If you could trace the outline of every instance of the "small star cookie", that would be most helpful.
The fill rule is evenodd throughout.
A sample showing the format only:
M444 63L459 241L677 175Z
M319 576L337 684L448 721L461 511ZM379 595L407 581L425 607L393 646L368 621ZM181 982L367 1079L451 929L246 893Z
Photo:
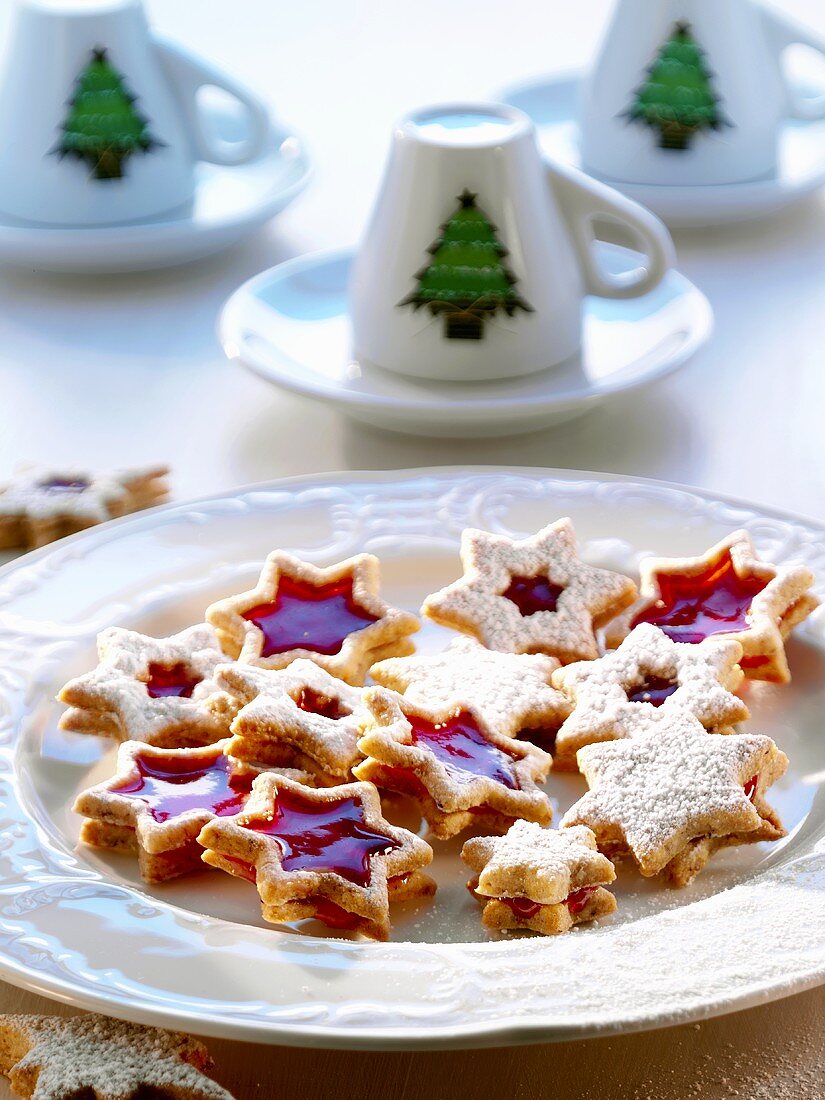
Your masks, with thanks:
M586 825L594 831L600 850L612 858L631 854L644 877L662 874L674 887L687 885L719 847L781 838L785 833L775 811L765 801L765 790L786 771L788 759L767 736L747 735L712 736L689 713L673 709L654 735L585 746L578 753L578 764L591 789L563 816L561 826Z
M310 659L333 675L353 685L363 684L369 666L384 657L409 654L413 648L407 637L421 628L415 615L389 606L379 597L379 560L371 554L361 554L323 569L280 551L273 551L267 559L255 589L216 602L207 609L206 618L215 627L227 651L239 661L271 669L284 668L297 658Z
M541 654L511 654L487 649L472 638L463 637L456 640L441 654L386 659L373 666L369 674L379 684L403 694L410 701L437 708L473 709L491 731L501 736L517 737L523 730L555 732L572 709L565 696L550 686L552 676L559 666L557 659Z
M653 623L676 642L695 644L707 638L722 635L743 645L742 669L749 678L784 683L791 679L783 643L793 628L804 620L820 603L810 590L815 578L803 565L775 566L758 560L748 533L742 529L726 537L700 556L689 558L648 558L641 563L641 598L606 628L607 645L616 646L638 623Z
M639 733L640 723L654 719L658 713L677 707L690 711L709 731L720 732L748 718L749 712L743 701L733 694L744 678L738 662L742 655L742 646L735 640L709 639L697 646L674 642L653 624L642 623L629 634L617 649L593 662L579 662L558 670L553 675L553 684L568 697L573 710L557 734L554 769L576 771L576 752L584 745L629 737Z
M168 498L167 466L128 470L103 476L73 469L61 471L47 470L29 471L18 476L0 488L0 549L32 549L114 518L160 504Z
M528 929L545 934L565 933L575 924L609 914L616 909L616 899L604 887L616 878L615 870L611 861L597 851L595 834L582 825L554 832L533 822L517 821L503 837L473 837L464 844L460 857L478 876L467 885L484 906L481 923L492 929Z
M228 751L237 758L265 765L285 765L307 768L323 782L334 783L349 778L352 767L363 758L357 746L362 725L369 716L361 701L361 691L334 677L312 661L299 658L284 670L271 670L238 664L221 667L217 672L216 684L231 696L241 708L231 725L232 739Z
M213 1063L205 1046L190 1036L91 1014L65 1018L39 1015L0 1015L0 1073L7 1076L14 1091L25 1100L76 1100L83 1096L99 1100L141 1100L149 1096L171 1100L234 1100L229 1092L206 1075Z
M536 783L544 780L553 763L550 756L535 746L494 733L472 709L428 708L382 688L365 689L363 698L371 716L358 747L367 758L352 770L358 778L372 782L381 789L410 795L418 801L423 816L435 836L444 840L471 826L502 832L518 817L549 824L552 817L551 801Z
M71 708L61 716L60 728L167 747L209 744L226 735L235 710L230 697L218 690L213 678L216 667L228 660L212 627L201 623L167 638L158 639L118 627L109 627L98 636L99 665L94 670L66 683L57 698Z
M565 663L596 658L600 653L594 631L633 602L637 593L635 584L626 576L585 564L578 555L574 529L569 518L561 519L521 542L469 528L462 533L461 556L464 577L426 599L421 612L438 623L472 634L488 648L511 653L547 653Z
M378 793L372 784L359 782L315 790L271 772L257 777L244 811L237 816L211 820L200 833L199 842L205 849L203 861L257 885L265 921L280 923L316 918L334 929L361 932L373 938L386 939L389 932L389 902L431 896L436 884L419 870L432 861L431 846L408 830L390 825L382 816Z

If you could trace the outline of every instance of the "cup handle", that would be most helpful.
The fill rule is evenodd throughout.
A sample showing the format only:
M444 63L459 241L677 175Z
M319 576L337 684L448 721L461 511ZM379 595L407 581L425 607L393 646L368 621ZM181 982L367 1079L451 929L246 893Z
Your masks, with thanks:
M225 74L219 69L190 52L175 42L156 37L156 42L166 72L178 95L190 128L196 154L200 159L217 164L230 166L243 164L255 158L265 150L270 134L270 119L266 104L240 83ZM240 141L229 141L210 133L196 99L197 90L205 86L213 86L225 91L245 108L249 130L248 135Z
M777 12L763 7L762 12L765 23L768 39L776 53L781 69L781 57L788 48L795 45L804 45L825 56L825 40L801 24ZM811 96L806 96L788 80L787 76L783 71L783 77L787 92L787 106L790 117L802 120L812 121L825 118L825 92Z
M600 297L625 299L641 296L656 287L674 264L675 256L673 242L665 225L647 209L581 172L567 166L552 164L548 168L551 187L570 230L588 291ZM635 269L617 274L606 271L598 262L593 246L597 238L594 222L597 217L618 224L630 231L638 245L638 251L645 255L646 263Z

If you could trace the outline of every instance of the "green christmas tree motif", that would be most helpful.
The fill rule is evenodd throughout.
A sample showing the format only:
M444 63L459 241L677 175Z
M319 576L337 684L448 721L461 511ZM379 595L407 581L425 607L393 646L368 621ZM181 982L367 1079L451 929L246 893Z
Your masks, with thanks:
M704 53L694 38L689 23L678 23L647 72L647 78L637 91L635 101L625 114L629 119L643 123L659 131L661 148L682 151L688 149L693 138L700 130L717 130L729 124L720 110L720 102L712 86L712 74L706 65Z
M496 236L496 228L476 203L476 195L466 188L459 197L460 204L450 219L441 226L442 234L428 249L432 259L414 276L418 281L418 288L400 302L399 306L412 305L415 310L426 306L434 316L443 315L445 337L452 339L482 339L485 322L501 309L510 317L518 309L532 313L532 308L515 289L516 279L503 261L509 253Z
M78 78L74 96L69 105L69 113L62 126L63 133L55 152L62 157L69 156L85 161L96 179L110 180L122 178L124 162L136 152L147 152L161 144L148 133L149 122L135 108L135 99L126 86L123 77L110 62L105 49L94 49L91 59Z

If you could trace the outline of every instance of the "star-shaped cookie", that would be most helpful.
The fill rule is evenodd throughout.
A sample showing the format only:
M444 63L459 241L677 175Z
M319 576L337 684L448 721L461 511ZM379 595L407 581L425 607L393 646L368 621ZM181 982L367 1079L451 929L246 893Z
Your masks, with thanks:
M82 1097L92 1100L143 1100L149 1096L169 1100L233 1100L230 1093L206 1075L213 1063L205 1046L190 1036L92 1014L85 1014L67 1018L33 1015L0 1015L0 1073L7 1076L14 1091L25 1100L77 1100Z
M311 659L333 675L354 685L361 685L371 664L385 657L408 654L414 649L407 638L421 627L413 614L389 606L379 595L380 563L372 554L361 554L328 567L318 567L279 550L269 554L255 589L216 602L207 609L206 619L215 626L227 651L242 662L272 669L284 668L297 658Z
M170 747L209 744L226 735L235 710L230 697L218 690L213 678L216 667L228 660L212 627L202 623L167 638L158 639L119 627L109 627L98 636L99 664L94 670L66 683L57 698L71 708L61 716L60 727L69 730Z
M600 653L594 631L633 602L637 594L635 584L626 576L584 563L579 556L572 521L564 517L522 542L472 529L464 530L460 546L464 577L426 599L421 612L429 618L472 635L489 648L511 653L547 653L565 663L596 658Z
M609 624L605 633L607 644L614 647L638 624L646 621L657 626L676 641L692 644L720 635L740 643L744 649L740 664L747 677L783 683L791 679L783 643L793 628L805 619L820 603L810 591L815 577L804 565L770 565L757 558L749 534L742 529L721 540L700 556L681 558L650 557L641 563L641 598L622 615Z
M536 784L544 780L553 763L551 757L536 746L494 733L477 712L467 709L425 707L383 688L368 688L362 697L371 715L358 746L366 758L352 770L356 776L383 789L413 796L418 802L422 813L435 837L446 839L471 826L502 832L518 817L549 824L553 810L549 798Z
M382 815L379 796L373 784L359 782L315 790L270 772L254 780L252 795L241 815L210 821L199 834L199 843L206 849L203 861L257 884L264 919L277 924L315 917L334 928L360 932L378 939L386 939L389 932L389 902L432 895L436 886L420 869L432 862L431 846L407 830L389 824Z
M578 751L578 764L591 789L564 815L561 826L586 825L595 832L600 850L610 856L632 855L644 877L662 873L675 886L687 885L717 847L775 839L785 834L778 818L764 798L767 788L786 771L788 760L769 737L749 734L711 735L689 713L674 709L667 717L666 725L652 735L586 746Z
M57 539L114 518L162 503L168 497L167 466L156 466L101 475L74 469L59 471L47 469L22 473L0 488L0 549L29 549L45 545Z
M679 707L693 714L706 729L718 732L748 718L748 708L733 692L744 677L738 664L743 649L737 641L711 638L696 646L675 642L652 624L642 623L629 634L617 649L595 661L574 663L558 670L553 675L553 684L568 697L573 709L557 734L553 766L560 770L576 770L576 752L585 745L635 736L643 724L656 720L657 714Z
M284 670L270 670L239 664L223 666L216 674L216 684L235 700L240 709L231 726L232 738L228 751L238 758L266 765L287 765L307 768L323 782L334 783L349 778L351 769L363 757L357 746L361 727L369 716L361 700L361 691L334 677L312 661L299 658Z
M516 737L523 730L555 731L570 712L570 705L565 696L550 686L552 676L559 666L557 659L541 654L513 654L487 649L472 638L463 637L454 640L443 653L386 659L373 666L369 673L377 683L400 693L413 702L437 708L470 708L498 735Z
M616 878L613 863L597 851L595 835L583 825L555 831L531 822L517 821L504 836L473 838L464 843L461 855L463 860L478 876L468 884L475 896L485 903L482 920L487 927L498 929L526 928L545 934L565 933L574 925L615 911L616 900L604 887Z

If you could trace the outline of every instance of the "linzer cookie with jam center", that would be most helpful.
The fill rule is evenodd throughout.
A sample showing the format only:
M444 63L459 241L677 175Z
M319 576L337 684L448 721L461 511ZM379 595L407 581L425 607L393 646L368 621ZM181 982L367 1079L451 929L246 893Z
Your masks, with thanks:
M213 679L216 667L228 660L212 627L201 623L162 640L118 627L109 627L98 636L99 664L95 669L66 683L57 698L71 708L61 716L60 727L68 730L168 747L209 744L227 735L236 708L230 696L220 691Z
M720 635L739 642L744 650L740 664L748 678L784 683L791 679L784 644L792 629L804 620L820 603L810 590L815 578L808 568L801 565L778 566L762 562L756 555L748 532L738 530L697 557L679 558L654 557L643 560L641 567L641 598L620 617L611 622L605 632L607 644L615 647L638 623L653 623L675 641L692 644Z
M584 745L630 737L639 733L641 724L652 722L658 714L679 707L694 715L706 729L716 732L731 732L730 727L749 718L748 708L734 693L744 678L738 663L743 652L739 642L722 637L708 639L696 646L675 642L652 624L643 623L634 628L617 649L595 661L574 663L554 672L552 683L568 697L572 711L557 734L554 757L554 769L576 771L576 752Z
M314 790L269 771L254 780L252 795L240 815L211 820L198 835L206 863L256 884L265 920L276 924L315 918L337 930L359 932L376 939L387 939L390 928L389 903L432 896L436 884L420 870L433 860L430 845L407 830L392 825L383 818L378 793L372 784L359 782Z
M622 611L637 598L636 584L624 575L586 564L579 556L572 521L564 517L523 541L472 529L464 530L461 541L462 578L426 599L421 612L440 624L471 634L490 649L513 653L544 653L557 657L562 663L594 659L600 655L595 630Z
M320 782L333 784L349 778L351 769L363 758L357 744L361 728L369 715L361 700L361 690L336 678L312 661L299 659L283 670L272 670L239 664L224 666L217 670L216 683L232 697L240 708L231 726L232 738L228 751L237 758L265 765L283 765L304 768L315 774Z
M382 658L413 652L409 637L421 627L416 616L389 606L379 597L379 560L371 554L361 554L328 567L316 567L282 551L273 551L267 559L255 589L216 602L207 609L206 618L216 628L227 651L239 661L271 669L284 668L297 658L310 659L333 675L354 685L363 684L369 666Z
M371 688L364 691L364 701L372 715L358 746L367 758L353 769L355 776L374 783L379 789L410 795L417 803L434 836L444 840L471 826L502 833L519 817L546 824L553 818L549 797L536 785L547 777L553 759L536 746L494 733L478 714L469 709L428 708L381 688Z
M213 818L236 814L247 804L255 777L263 770L232 758L228 753L228 740L203 748L160 749L135 741L120 745L115 775L106 781L80 793L72 809L85 818L81 831L81 841L93 847L137 854L142 879L151 883L159 883L203 868L197 836L205 823ZM291 771L292 778L312 783L311 776Z
M482 922L486 927L497 930L527 929L547 935L567 932L576 924L593 920L616 910L615 896L603 887L614 881L616 875L612 862L598 851L594 834L583 825L557 831L547 829L531 822L517 821L503 837L474 837L464 843L461 858L477 875L467 886L483 905Z
M705 865L714 852L722 847L780 839L785 833L777 814L764 799L768 787L785 773L788 760L769 737L749 734L712 735L689 713L675 709L663 715L655 734L643 734L629 739L585 746L577 752L578 766L591 788L563 817L561 826L586 825L595 833L600 850L613 859L631 855L643 876L662 875L672 886L686 886Z

